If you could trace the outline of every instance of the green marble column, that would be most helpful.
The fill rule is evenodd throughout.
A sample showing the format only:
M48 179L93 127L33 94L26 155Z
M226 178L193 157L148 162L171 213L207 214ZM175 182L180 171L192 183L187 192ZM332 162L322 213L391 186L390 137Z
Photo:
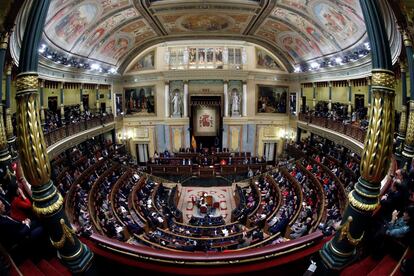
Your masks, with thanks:
M408 109L408 120L406 133L402 155L404 160L402 161L405 163L411 164L412 159L414 156L414 65L413 50L413 46L411 38L407 30L402 30L403 37L406 53L409 72L410 82L410 100L407 107Z
M16 145L16 137L14 133L14 128L12 122L11 105L11 78L12 66L10 63L7 67L6 72L6 122L5 120L6 126L6 133L9 150L13 160L17 159L18 157Z
M406 65L402 62L400 62L401 77L402 89L402 100L401 113L398 132L397 138L397 142L395 152L396 157L401 157L402 151L404 144L407 128L407 92L406 71Z
M78 240L66 217L64 209L63 198L51 181L51 167L47 152L40 120L38 97L38 49L48 9L50 4L50 0L33 0L30 9L22 43L19 61L19 68L16 83L17 123L17 141L21 164L24 174L32 189L33 211L40 219L48 233L53 246L58 250L58 258L74 273L93 274L93 255L87 247Z
M95 89L96 95L96 112L99 113L100 113L100 98L99 85L96 85L96 91Z
M64 82L61 82L60 85L60 111L62 124L64 124L65 117L64 108Z
M2 85L4 66L5 62L6 52L8 48L9 34L6 32L1 33L0 42L0 79L1 83L0 84L0 167L4 173L7 172L7 169L11 163L11 157L8 144L6 133L4 112L3 100L2 102L3 96L3 92ZM1 179L4 175L0 175Z
M83 97L83 84L80 84L80 112L82 113L84 112Z
M331 111L332 109L332 82L329 82L329 95L328 110Z
M371 47L372 68L372 106L369 113L369 124L360 166L361 176L355 186L354 190L349 193L347 205L343 213L343 218L340 227L332 240L325 244L320 253L322 264L318 267L321 271L318 275L330 275L343 268L353 261L358 255L359 244L364 239L373 211L378 207L381 182L389 168L393 146L394 120L394 90L395 78L392 69L392 62L387 34L380 8L377 0L360 0L362 10L366 24L367 32Z

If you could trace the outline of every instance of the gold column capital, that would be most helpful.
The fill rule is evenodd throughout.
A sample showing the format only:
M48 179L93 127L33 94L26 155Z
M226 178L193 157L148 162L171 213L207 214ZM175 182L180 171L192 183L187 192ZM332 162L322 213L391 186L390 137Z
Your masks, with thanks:
M404 29L400 32L402 33L404 45L407 47L412 47L412 40L410 35L408 31L409 30Z
M9 63L6 68L6 75L9 76L11 75L12 71L12 67L13 67L12 63Z
M9 34L6 32L1 35L0 45L0 49L6 49L8 48Z
M37 72L24 72L26 73L21 73L17 75L16 86L16 96L19 94L25 93L27 91L32 92L30 91L37 90L38 86L38 76Z
M379 69L375 69L373 70L372 71L372 86L374 86L380 88L390 89L394 89L395 85L395 79L394 72L390 71L391 70Z
M407 70L407 65L404 61L400 61L399 65L400 63L400 71L402 72L406 72Z

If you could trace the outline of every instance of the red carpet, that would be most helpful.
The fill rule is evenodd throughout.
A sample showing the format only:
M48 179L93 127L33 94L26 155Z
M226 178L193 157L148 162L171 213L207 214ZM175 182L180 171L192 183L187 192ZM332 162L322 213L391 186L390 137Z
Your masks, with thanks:
M37 264L37 267L46 275L63 275L60 272L55 269L53 265L52 265L47 261L43 259Z
M340 275L343 276L349 276L366 275L373 269L374 269L379 262L378 260L374 260L373 258L369 257L368 257L363 260L356 263L346 268L342 271Z
M388 255L384 257L378 264L367 276L375 276L390 275L394 269L398 262Z
M48 261L54 268L55 269L62 275L66 276L70 276L72 275L68 268L67 268L62 264L61 263L57 258L54 258Z
M27 259L20 265L19 264L19 269L21 273L25 276L45 276L45 275L31 260Z

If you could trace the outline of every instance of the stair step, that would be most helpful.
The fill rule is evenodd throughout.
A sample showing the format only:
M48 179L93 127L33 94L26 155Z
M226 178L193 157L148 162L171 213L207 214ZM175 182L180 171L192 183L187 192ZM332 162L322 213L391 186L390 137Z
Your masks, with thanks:
M369 256L362 260L348 267L342 271L340 275L343 276L350 276L363 275L367 275L371 270L375 268L375 267L379 262L380 261L376 260Z
M57 258L54 258L48 261L57 271L61 273L61 275L67 276L71 276L72 274L69 269L64 266Z
M21 273L25 276L46 276L30 259L26 259L20 266L19 264L19 269Z
M397 264L398 262L388 255L387 254L367 276L371 276L388 275L391 273Z
M62 275L54 266L47 261L43 259L37 264L37 266L44 274L50 276L48 275L52 275L61 276Z

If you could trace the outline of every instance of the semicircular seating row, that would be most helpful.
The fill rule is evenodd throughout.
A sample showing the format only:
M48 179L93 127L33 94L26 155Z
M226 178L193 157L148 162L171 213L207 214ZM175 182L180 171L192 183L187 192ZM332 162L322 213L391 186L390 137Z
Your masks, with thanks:
M82 172L72 183L66 197L65 208L70 221L79 234L87 236L94 232L115 239L139 246L146 245L151 247L173 251L206 251L243 250L278 243L306 235L316 230L321 226L330 234L334 224L340 221L346 198L346 190L339 178L326 166L310 157L291 162L257 178L246 185L237 185L234 193L237 205L232 214L232 222L227 224L222 221L208 221L208 225L193 221L193 225L182 223L182 212L176 208L178 193L177 186L170 188L154 181L151 176L144 175L135 169L121 164L109 158L84 158L78 158L79 165L83 168ZM343 173L344 169L334 164L332 156L329 165ZM60 168L60 177L64 169Z

